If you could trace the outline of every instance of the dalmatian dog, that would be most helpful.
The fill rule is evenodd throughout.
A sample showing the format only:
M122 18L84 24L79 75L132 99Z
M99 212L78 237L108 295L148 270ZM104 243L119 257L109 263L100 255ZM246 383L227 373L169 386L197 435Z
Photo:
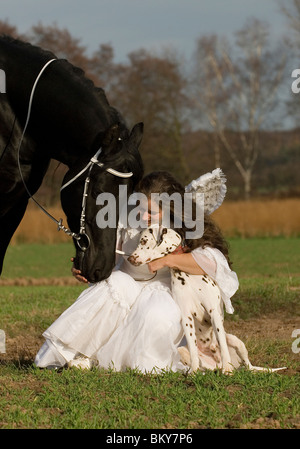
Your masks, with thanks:
M190 367L191 372L208 369L221 369L223 373L230 373L236 368L242 365L253 371L276 371L285 368L263 368L254 366L250 363L247 350L243 342L234 335L226 333L224 327L224 308L219 287L208 275L192 275L176 269L171 269L171 281L172 295L181 310L183 330L187 341L187 346L178 348L182 362ZM162 229L158 237L152 227L142 231L138 247L127 259L134 265L142 265L171 253L180 245L182 240L180 235L172 229Z

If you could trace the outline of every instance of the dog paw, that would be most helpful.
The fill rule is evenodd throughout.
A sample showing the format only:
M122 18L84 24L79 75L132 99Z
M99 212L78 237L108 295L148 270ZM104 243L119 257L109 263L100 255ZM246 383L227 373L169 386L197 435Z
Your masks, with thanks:
M234 366L233 368L232 364L226 364L222 369L222 373L226 375L231 375L233 374Z
M192 361L191 366L191 371L194 372L198 371L200 366L199 367L199 362L198 362L193 363Z

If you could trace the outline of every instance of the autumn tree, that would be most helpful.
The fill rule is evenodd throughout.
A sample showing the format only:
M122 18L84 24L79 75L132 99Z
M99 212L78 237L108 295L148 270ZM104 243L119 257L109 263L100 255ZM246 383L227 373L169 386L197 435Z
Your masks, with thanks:
M20 38L23 37L19 35L16 27L12 25L11 26L7 20L0 20L0 35L3 34L5 34L13 37L15 38L19 37Z
M118 82L109 93L109 98L120 110L130 125L138 121L143 121L145 125L141 151L146 171L162 169L171 171L183 182L187 182L189 178L189 168L183 151L182 140L185 127L184 114L187 98L184 91L185 81L180 71L180 64L173 52L166 52L162 55L157 55L145 50L139 50L128 55L129 63L119 67L119 73Z

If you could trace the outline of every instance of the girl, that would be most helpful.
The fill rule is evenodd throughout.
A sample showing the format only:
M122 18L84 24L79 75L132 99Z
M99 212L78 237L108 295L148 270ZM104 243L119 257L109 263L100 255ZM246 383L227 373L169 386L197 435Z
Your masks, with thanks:
M127 258L135 249L139 242L141 229L125 227L119 222L117 245L125 254L109 278L87 288L79 297L43 334L46 340L36 356L35 362L38 367L60 367L65 365L89 368L94 365L104 368L112 367L120 372L127 368L138 369L143 372L167 370L187 370L180 360L178 348L183 336L180 310L171 297L169 267L175 267L192 274L209 274L219 285L227 310L232 313L230 298L239 287L235 272L231 271L227 245L219 230L207 216L204 225L204 233L200 240L186 240L185 251L170 254L145 266L134 266L128 262ZM155 172L146 176L136 190L145 194L149 201L142 216L148 225L155 223L159 224L162 218L162 209L151 201L151 193L184 193L184 189L168 172ZM79 271L72 268L73 273L79 280L84 281ZM174 220L174 210L171 206L171 220ZM179 231L184 233L184 228Z

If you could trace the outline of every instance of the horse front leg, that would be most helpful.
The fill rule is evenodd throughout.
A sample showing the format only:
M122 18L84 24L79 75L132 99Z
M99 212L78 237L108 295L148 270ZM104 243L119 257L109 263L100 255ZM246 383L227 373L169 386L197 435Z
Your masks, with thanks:
M0 216L0 274L2 273L3 263L7 248L12 237L23 217L27 207L28 202L28 198L26 197L20 200L7 212L3 215Z

